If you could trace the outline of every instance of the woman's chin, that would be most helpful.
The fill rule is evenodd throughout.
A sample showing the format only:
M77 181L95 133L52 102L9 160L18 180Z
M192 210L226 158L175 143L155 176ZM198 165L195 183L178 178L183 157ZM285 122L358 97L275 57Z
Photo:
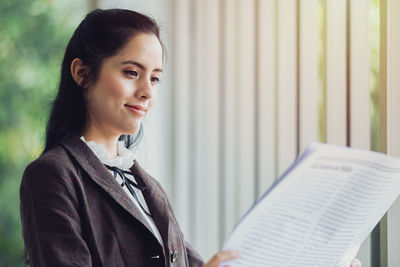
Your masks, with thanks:
M124 130L123 133L125 135L134 135L138 133L140 129L140 124L138 125L133 126L135 127L130 127Z

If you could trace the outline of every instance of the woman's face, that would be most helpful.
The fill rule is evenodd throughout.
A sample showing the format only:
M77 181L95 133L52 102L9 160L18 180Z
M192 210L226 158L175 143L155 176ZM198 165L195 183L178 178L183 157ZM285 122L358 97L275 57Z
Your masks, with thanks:
M159 82L162 70L162 48L160 43L156 36L152 34L141 33L130 39L122 49L116 55L106 58L103 62L97 79L94 84L90 85L86 95L89 127L94 127L105 135L112 136L110 135L133 134L138 132L142 121L155 102L157 97L157 83Z

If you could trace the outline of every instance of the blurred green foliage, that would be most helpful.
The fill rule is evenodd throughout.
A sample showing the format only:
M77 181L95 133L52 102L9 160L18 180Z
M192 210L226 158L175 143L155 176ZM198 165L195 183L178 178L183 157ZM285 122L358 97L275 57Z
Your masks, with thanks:
M66 45L74 30L89 9L86 1L71 0L67 1L35 0L0 0L0 7L0 151L0 267L11 266L24 266L22 259L23 247L19 209L19 187L22 174L26 165L40 154L44 143L44 133L50 104L56 91L59 79L61 62Z

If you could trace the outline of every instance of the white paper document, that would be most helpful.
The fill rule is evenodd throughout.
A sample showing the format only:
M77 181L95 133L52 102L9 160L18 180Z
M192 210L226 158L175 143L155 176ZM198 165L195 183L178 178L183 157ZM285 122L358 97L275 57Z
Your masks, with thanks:
M279 266L308 267L312 266L325 267L349 267L352 260L356 255L360 245L400 194L400 160L380 153L351 149L337 146L321 144L313 144L307 148L293 164L253 206L240 221L223 246L223 250L238 250L243 254L240 259L225 263L232 267L260 267Z

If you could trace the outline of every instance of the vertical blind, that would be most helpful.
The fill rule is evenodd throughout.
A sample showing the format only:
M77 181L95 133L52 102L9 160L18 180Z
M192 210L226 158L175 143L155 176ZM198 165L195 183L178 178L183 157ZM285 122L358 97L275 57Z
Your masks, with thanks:
M158 108L148 122L151 135L146 142L157 144L155 156L150 156L151 166L157 166L156 171L150 169L166 188L186 238L207 259L217 252L239 219L309 143L316 141L368 149L374 148L400 157L400 104L400 0L172 0L164 1L148 0L143 8L143 1L128 1L120 7L131 8L160 18L168 51L167 66ZM368 238L361 247L358 256L365 266L400 266L400 201L397 201L380 224L377 237ZM371 75L371 44L374 37L371 30L374 13L372 8L378 2L379 14L379 57L377 77ZM115 2L99 1L99 7L116 7ZM379 107L371 105L372 94L379 95ZM372 90L373 79L379 79L377 92ZM374 139L371 133L379 127L379 140ZM378 113L379 124L372 123L372 117ZM374 242L378 244L379 251L372 249Z

